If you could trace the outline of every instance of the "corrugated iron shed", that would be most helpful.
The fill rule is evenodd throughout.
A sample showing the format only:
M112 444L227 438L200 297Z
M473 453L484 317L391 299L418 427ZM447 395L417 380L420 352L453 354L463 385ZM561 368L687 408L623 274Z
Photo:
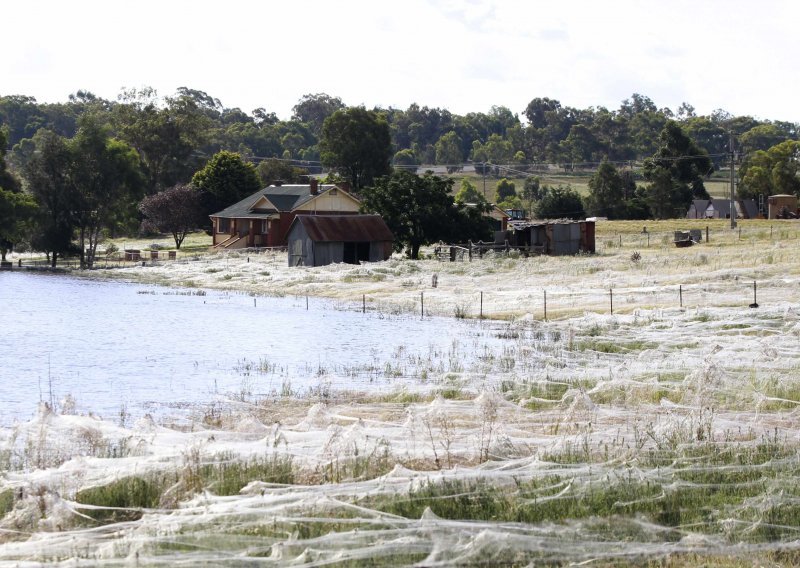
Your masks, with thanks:
M580 221L564 219L558 220L509 221L510 232L508 239L510 245L523 250L544 254L564 255L582 252L595 253L595 222L586 220Z

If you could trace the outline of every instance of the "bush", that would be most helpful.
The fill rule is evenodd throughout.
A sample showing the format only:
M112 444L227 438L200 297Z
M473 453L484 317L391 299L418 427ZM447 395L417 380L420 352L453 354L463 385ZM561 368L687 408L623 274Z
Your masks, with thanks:
M565 188L560 186L550 189L535 206L535 214L538 219L557 219L561 218L578 219L582 219L586 217L583 201L580 195L568 186Z

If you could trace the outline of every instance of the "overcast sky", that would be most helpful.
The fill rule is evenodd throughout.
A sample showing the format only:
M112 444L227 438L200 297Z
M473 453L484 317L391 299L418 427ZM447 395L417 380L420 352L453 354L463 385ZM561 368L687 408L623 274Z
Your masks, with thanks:
M411 103L446 108L457 114L490 110L491 105L506 106L519 115L533 97L553 97L566 106L616 108L634 92L648 96L660 107L675 109L685 100L703 115L721 107L735 115L800 122L798 61L800 2L792 0L642 0L474 1L466 0L340 1L320 0L249 1L165 0L152 1L24 0L2 4L3 61L0 70L0 95L25 94L44 102L66 101L69 94L82 89L113 101L123 87L153 86L160 95L171 95L181 85L207 92L228 107L238 107L248 113L260 106L284 119L303 95L322 92L341 98L345 104L405 108Z

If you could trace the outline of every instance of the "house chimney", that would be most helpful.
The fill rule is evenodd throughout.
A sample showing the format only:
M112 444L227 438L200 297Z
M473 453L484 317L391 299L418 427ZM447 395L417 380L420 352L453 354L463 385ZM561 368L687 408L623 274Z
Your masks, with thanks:
M349 181L342 181L338 183L337 184L337 188L338 187L342 190L348 193L350 193L351 189L351 186Z
M310 194L313 195L317 195L318 193L318 181L316 178L312 177L309 179L310 189Z

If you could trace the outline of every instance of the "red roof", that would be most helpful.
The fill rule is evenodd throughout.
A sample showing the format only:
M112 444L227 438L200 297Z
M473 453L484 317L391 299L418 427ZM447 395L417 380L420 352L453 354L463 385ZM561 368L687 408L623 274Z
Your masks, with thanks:
M393 235L380 215L298 215L292 223L302 223L309 237L316 242L356 242L393 241Z

